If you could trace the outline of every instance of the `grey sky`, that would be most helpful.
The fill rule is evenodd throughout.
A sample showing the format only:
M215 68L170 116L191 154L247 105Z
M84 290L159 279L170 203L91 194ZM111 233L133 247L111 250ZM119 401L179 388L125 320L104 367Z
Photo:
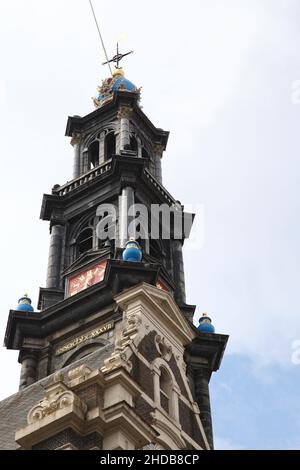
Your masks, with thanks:
M185 260L188 301L198 305L197 315L209 311L218 332L231 334L228 353L249 356L262 379L268 376L267 366L291 368L292 341L300 338L299 315L299 145L300 105L292 103L292 83L300 79L299 38L300 3L295 0L189 0L185 3L172 0L141 2L135 0L108 2L93 0L110 56L114 53L115 42L120 38L122 51L135 50L124 62L125 75L142 89L142 109L157 126L171 131L168 149L163 159L164 184L176 198L187 204L205 204L205 244L201 250L185 248ZM103 57L87 0L0 0L0 46L1 68L0 80L1 178L2 222L1 226L2 274L0 330L3 338L9 308L14 308L20 295L28 291L36 305L39 285L44 287L48 246L48 225L39 220L41 197L56 183L62 184L72 177L72 149L64 135L67 115L83 115L93 110L91 98L102 78L107 77L107 69L101 66ZM0 369L6 378L0 389L0 399L16 391L18 380L17 354L0 349Z

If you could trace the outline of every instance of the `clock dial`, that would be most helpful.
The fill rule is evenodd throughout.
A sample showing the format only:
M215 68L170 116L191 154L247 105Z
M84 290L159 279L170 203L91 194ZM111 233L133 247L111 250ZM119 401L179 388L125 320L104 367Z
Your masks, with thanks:
M92 267L88 268L88 269L69 278L68 291L69 295L72 296L85 289L97 283L103 281L107 262L106 260Z

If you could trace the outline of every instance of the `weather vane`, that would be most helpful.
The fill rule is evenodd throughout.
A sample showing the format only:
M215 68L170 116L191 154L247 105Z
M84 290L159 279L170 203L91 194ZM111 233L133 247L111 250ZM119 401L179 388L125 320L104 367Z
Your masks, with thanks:
M133 53L133 51L130 51L124 54L120 53L119 50L119 45L117 42L117 53L112 59L108 60L107 61L102 63L102 65L106 65L112 63L112 62L116 64L115 67L116 69L120 69L119 64L120 61L126 56Z

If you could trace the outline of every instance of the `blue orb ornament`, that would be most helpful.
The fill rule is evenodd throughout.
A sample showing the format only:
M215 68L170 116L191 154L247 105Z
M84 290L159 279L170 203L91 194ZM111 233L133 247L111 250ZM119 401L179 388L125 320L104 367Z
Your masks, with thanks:
M211 319L205 312L199 320L199 323L198 330L203 333L215 333L215 329L211 322Z
M96 95L93 99L95 107L99 108L103 106L112 100L115 92L119 90L124 91L136 93L140 96L140 88L138 88L130 81L124 76L124 71L120 68L116 68L112 73L112 77L107 78L103 80L101 85L97 89Z
M121 78L117 78L117 79L113 85L111 91L113 93L118 90L120 89L123 90L130 91L134 92L136 90L136 86L134 84L124 77L119 77Z
M17 311L22 311L33 312L34 310L34 309L31 304L32 302L30 298L29 298L27 294L24 295L24 296L19 299L18 304L16 308Z
M142 259L142 251L138 242L137 243L134 239L130 239L127 243L122 255L124 261L131 262L140 262Z

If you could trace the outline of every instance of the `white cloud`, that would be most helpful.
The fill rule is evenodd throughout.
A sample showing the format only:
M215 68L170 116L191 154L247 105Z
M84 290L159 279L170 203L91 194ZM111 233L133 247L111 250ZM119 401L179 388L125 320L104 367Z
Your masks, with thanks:
M242 448L241 446L236 444L229 439L216 436L214 439L214 446L215 450L243 450L243 446Z
M2 80L0 80L0 106L4 104L6 100L7 91L6 90L6 85L4 81Z

